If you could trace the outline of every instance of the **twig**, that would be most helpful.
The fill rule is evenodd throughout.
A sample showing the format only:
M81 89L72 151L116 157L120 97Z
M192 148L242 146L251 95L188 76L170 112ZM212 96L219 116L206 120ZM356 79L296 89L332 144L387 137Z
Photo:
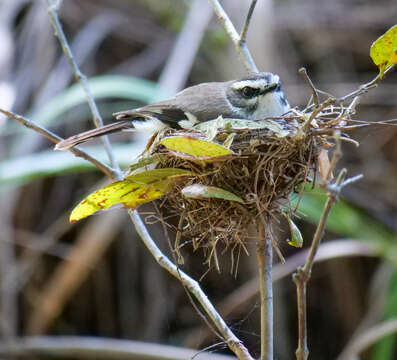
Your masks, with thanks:
M173 276L182 282L185 287L194 295L218 330L224 338L226 343L229 347L236 355L241 360L253 360L248 351L226 324L207 297L197 282L182 271L161 252L148 232L137 211L129 210L129 214L134 224L137 231L145 245L158 263L161 266Z
M251 54L248 49L245 42L241 42L241 39L234 26L230 19L220 4L218 0L209 0L219 21L221 22L225 30L231 39L244 65L249 72L258 72L258 69L253 59Z
M296 284L297 292L298 323L299 331L298 347L296 351L296 356L297 360L305 360L308 358L309 352L307 344L307 315L306 296L307 284L310 278L313 265L316 254L325 230L325 226L328 216L333 205L337 201L340 192L344 186L358 180L361 176L355 177L344 181L346 174L346 169L342 169L339 174L334 184L327 184L326 188L328 191L326 204L324 206L322 214L313 239L305 265L296 269L298 270L293 275L293 280ZM336 152L331 162L330 170L331 172L340 156L341 155Z
M303 67L298 70L298 71L304 78L306 82L309 86L312 92L313 100L313 101L315 108L318 107L319 103L319 97L318 92L309 76L308 76L306 68Z
M75 60L62 28L57 12L59 3L53 0L47 0L48 8L48 13L50 21L54 28L55 34L59 40L63 51L74 73L75 78L82 86L90 109L93 117L93 121L96 127L100 127L103 126L103 121L96 104L88 84L86 76L81 72ZM102 139L106 151L112 167L117 174L118 179L122 178L121 172L107 136L103 136Z
M296 351L296 356L297 360L307 360L309 352L307 344L307 313L306 294L307 284L310 278L312 268L315 255L317 251L320 242L323 236L326 221L333 204L336 200L336 195L332 192L330 192L326 204L325 204L321 218L316 230L310 250L305 265L302 267L297 268L297 270L293 275L293 280L296 284L297 292L298 323L299 331L298 347Z
M249 26L257 1L258 0L252 0L247 16L246 20L243 27L242 31L240 35L240 45L246 42L246 37Z
M272 276L272 244L269 235L269 230L267 226L264 230L264 225L260 222L258 226L257 255L259 271L260 294L261 310L261 360L273 360L273 299Z
M313 109L308 120L307 120L303 126L303 131L307 132L312 122L317 115L320 114L322 110L331 105L342 104L348 99L353 98L351 102L348 107L342 110L340 115L337 119L338 121L344 117L348 117L355 112L355 109L359 102L362 95L372 88L376 87L378 82L383 79L383 77L393 69L394 69L394 65L384 72L382 78L379 73L374 79L367 83L361 86L354 91L342 97L336 98L329 95L329 98L320 104L319 103L319 98L318 94L319 90L314 87L313 83L307 73L305 68L301 68L299 71L304 77L312 92L313 96L313 104L307 107L305 111Z
M389 335L393 334L397 332L397 318L386 321L367 330L363 333L357 337L357 339L350 344L343 352L338 358L338 360L346 360L358 358L358 355L366 349L381 339Z
M28 128L29 128L42 135L55 144L59 142L63 139L45 128L23 116L14 113L0 108L0 112L8 117L17 121ZM90 162L94 165L111 179L117 179L119 174L115 170L99 160L93 157L84 151L76 147L70 150L73 154L86 160Z
M378 256L380 250L372 245L365 244L353 239L345 239L341 240L335 239L335 240L320 244L315 260L316 263L320 262L348 257L356 257L360 256L367 257L374 257ZM259 276L253 278L237 289L220 302L217 306L223 317L235 317L257 296L258 292ZM273 267L272 276L273 283L286 277L296 271L297 267L304 265L306 259L308 254L308 250L303 250L286 259L285 264L278 263ZM185 344L187 346L198 346L209 341L212 334L205 327L197 327L189 336Z
M332 173L332 172L335 168L337 163L341 157L342 155L341 145L340 138L341 134L340 130L336 130L334 133L334 137L336 142L336 148L335 150L326 174L324 178L324 184L321 186L325 186L328 182Z

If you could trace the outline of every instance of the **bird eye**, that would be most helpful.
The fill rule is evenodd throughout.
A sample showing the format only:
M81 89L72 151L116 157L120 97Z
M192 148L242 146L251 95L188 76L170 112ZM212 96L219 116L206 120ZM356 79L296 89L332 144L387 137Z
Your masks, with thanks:
M251 98L259 94L259 89L257 89L250 87L247 86L242 89L242 94L247 98Z

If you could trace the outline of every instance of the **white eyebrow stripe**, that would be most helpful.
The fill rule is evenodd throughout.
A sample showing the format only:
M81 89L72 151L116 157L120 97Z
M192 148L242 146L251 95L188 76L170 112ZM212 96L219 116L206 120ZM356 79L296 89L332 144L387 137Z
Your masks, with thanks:
M272 83L268 83L265 79L260 79L256 80L244 80L237 82L232 85L232 88L235 90L240 90L247 86L253 88L261 89L267 86Z

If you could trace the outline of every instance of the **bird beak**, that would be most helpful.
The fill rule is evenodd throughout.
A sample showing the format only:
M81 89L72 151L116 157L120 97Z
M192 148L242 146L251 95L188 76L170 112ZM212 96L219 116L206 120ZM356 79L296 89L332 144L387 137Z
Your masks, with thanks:
M262 95L272 91L276 89L278 85L277 83L273 83L268 85L262 90L261 95L262 93Z

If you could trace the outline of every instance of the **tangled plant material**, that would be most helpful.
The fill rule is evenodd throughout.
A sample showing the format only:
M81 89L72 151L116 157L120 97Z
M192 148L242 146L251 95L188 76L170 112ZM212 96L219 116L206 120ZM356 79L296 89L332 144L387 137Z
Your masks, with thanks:
M308 126L310 115L292 110L282 117L265 120L278 126L278 130L271 130L268 126L258 129L239 129L227 127L217 129L213 141L219 144L228 143L234 154L215 161L196 161L188 159L156 142L152 148L151 155L157 155L161 159L156 168L178 168L190 170L195 176L183 179L176 184L172 192L167 194L159 207L180 218L174 247L180 262L184 262L180 250L185 243L180 238L190 239L194 251L202 247L205 251L206 261L209 266L214 266L219 270L218 253L231 249L233 268L235 257L235 252L240 253L241 249L247 250L245 245L248 240L248 228L255 223L269 224L271 218L276 218L281 212L281 206L288 204L289 194L298 191L299 185L309 180L309 175L316 174L317 158L321 149L330 145L327 140L328 135L317 135L313 130L319 128L319 122L325 126L331 120L319 121L313 118ZM182 196L182 189L193 184L197 184L224 189L241 198L243 202L232 201L214 198L189 198ZM160 138L178 136L205 139L206 133L199 131L185 131L167 130ZM321 112L322 116L331 109L325 109ZM332 122L333 127L337 124Z

